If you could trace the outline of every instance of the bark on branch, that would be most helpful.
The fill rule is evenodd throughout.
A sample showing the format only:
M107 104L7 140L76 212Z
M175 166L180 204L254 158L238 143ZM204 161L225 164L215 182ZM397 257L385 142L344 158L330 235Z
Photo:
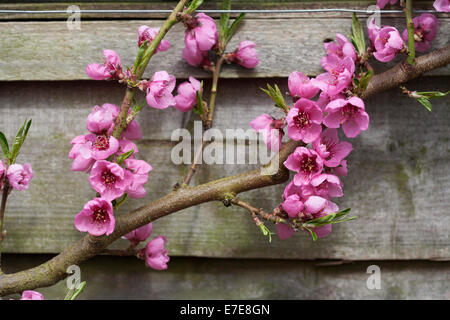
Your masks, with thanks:
M67 276L66 271L67 267L74 264L78 264L102 252L109 245L123 235L138 227L162 217L180 210L206 202L222 200L226 194L232 193L236 194L247 191L286 182L290 174L284 167L282 163L292 151L303 143L290 141L283 146L278 157L271 161L270 166L275 166L279 169L275 175L262 175L263 168L221 179L197 186L180 188L164 197L151 202L133 211L121 216L117 219L115 231L109 236L95 237L88 235L52 259L32 269L12 274L0 274L0 296L16 293L35 288L50 286L54 284ZM372 95L397 86L418 76L423 73L446 65L450 63L450 46L441 49L417 58L414 67L403 62L385 72L374 76L362 96L364 100Z

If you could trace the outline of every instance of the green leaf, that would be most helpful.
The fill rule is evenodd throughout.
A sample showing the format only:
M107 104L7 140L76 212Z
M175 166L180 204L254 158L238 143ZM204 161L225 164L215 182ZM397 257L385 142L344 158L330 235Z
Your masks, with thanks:
M129 151L118 156L116 160L116 163L120 165L121 164L127 159L134 153L134 147L131 151L130 149Z
M355 47L359 54L363 54L365 51L365 44L364 35L361 23L360 22L355 13L353 13L352 18L352 34L351 38Z
M369 70L366 72L361 74L361 79L358 86L361 91L364 91L367 87L374 73L373 70Z
M265 92L275 103L275 106L284 110L288 111L288 108L284 99L283 95L277 85L273 87L268 84L267 85L267 89L265 89L261 88L261 90Z
M416 98L416 100L424 106L427 110L431 112L432 110L432 105L430 100L426 97L419 97L421 98Z
M220 41L225 40L228 31L228 27L229 23L230 13L222 13L220 19L219 35ZM230 10L231 8L231 0L222 0L221 10Z
M203 0L192 0L187 8L186 13L189 14L195 11L199 6L203 4Z
M302 226L306 228L309 227L318 227L323 226L329 224L334 224L349 221L356 219L356 217L345 218L343 217L349 213L351 209L347 207L347 209L340 211L336 213L332 213L325 216L314 219L309 220L305 222Z
M433 98L437 98L447 96L450 92L450 91L445 92L435 91L429 91L427 92L415 92L415 94L422 97Z
M271 234L272 236L272 234L268 228L263 224L260 224L259 227L263 235L268 237L269 239L270 244L272 240Z
M147 40L142 43L138 51L134 65L133 70L133 72L136 72L137 69L141 63L145 52L147 48L148 42L148 40Z
M64 299L65 300L75 300L81 293L85 287L87 283L85 282L87 281L83 281L80 285L79 288L74 291L69 291Z
M1 133L0 131L0 144L3 154L5 158L5 159L9 159L9 146L6 138L2 131Z
M245 16L245 13L241 13L232 23L230 27L228 29L226 33L226 42L228 43L237 30L243 20Z
M307 227L303 227L311 234L313 241L316 241L318 238L316 233L311 229Z
M194 109L193 110L196 114L203 115L205 111L204 112L203 103L202 92L203 84L203 80L201 83L200 90L196 91L196 105Z
M32 122L31 118L29 121L25 120L25 121L19 130L14 139L13 143L9 157L10 162L8 163L12 164L16 162L15 161L26 138L30 127Z

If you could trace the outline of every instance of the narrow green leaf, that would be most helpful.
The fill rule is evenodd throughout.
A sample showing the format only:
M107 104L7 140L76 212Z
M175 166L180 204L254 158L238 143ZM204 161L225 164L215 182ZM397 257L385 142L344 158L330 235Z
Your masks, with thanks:
M219 30L220 40L225 40L226 38L229 23L230 13L222 13L220 19L220 25ZM221 10L230 10L231 8L231 0L222 0Z
M190 14L191 13L195 11L199 6L203 4L203 0L192 0L187 8L186 13Z
M26 119L25 121L19 130L14 139L13 143L9 157L10 161L10 165L11 164L15 163L15 161L18 155L23 144L28 133L28 131L31 125L31 120L27 121Z
M147 40L143 43L142 43L138 51L134 65L133 70L133 72L136 72L137 69L141 63L145 52L148 44L148 40Z
M80 282L80 286L74 293L71 297L70 300L75 300L81 293L85 287L87 283L85 282L87 281L83 281L81 284Z
M228 29L226 33L226 42L229 42L232 37L235 33L243 20L245 16L245 13L241 13L232 23L230 27Z
M346 218L343 217L349 213L351 209L347 207L347 209L334 213L329 214L325 216L313 219L307 221L302 225L305 227L316 227L323 226L329 224L334 224L348 221L356 219L356 217L352 217Z
M9 146L6 138L2 131L1 133L0 131L0 144L3 154L5 158L5 159L9 159Z
M368 70L368 71L362 74L361 75L361 79L358 86L361 91L364 91L367 87L373 75L374 74L372 70Z
M447 96L449 93L450 95L450 91L445 92L435 91L429 91L427 92L416 92L417 95L429 98L437 98Z
M272 234L268 228L263 224L262 224L260 225L259 226L259 227L263 235L268 237L269 239L270 244L272 240L271 236Z
M143 108L146 105L144 104L134 104L132 107L132 113L135 114L139 113Z
M130 149L129 151L118 156L116 160L116 163L120 165L121 164L127 159L134 153L134 147L131 151Z
M311 234L313 241L316 241L318 239L317 235L313 230L306 227L303 227Z
M273 87L268 84L267 85L267 89L260 88L262 89L261 90L265 92L275 103L275 106L282 109L287 110L288 110L286 103L284 99L283 95L277 85Z
M202 95L203 81L201 83L200 90L196 91L196 105L194 109L192 110L197 114L202 115L204 114L203 101Z
M422 97L415 99L424 106L427 110L431 112L432 110L432 105L430 100L426 97Z
M363 54L365 51L365 44L364 35L361 23L360 22L355 13L353 13L352 18L352 34L351 38L355 47L359 54Z

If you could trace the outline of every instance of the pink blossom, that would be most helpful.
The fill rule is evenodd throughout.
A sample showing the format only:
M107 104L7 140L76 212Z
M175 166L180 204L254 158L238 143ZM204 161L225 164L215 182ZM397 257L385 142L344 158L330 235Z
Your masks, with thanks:
M201 82L196 79L192 77L189 77L189 82L184 82L179 85L177 90L178 94L175 97L175 107L179 110L183 112L187 112L187 111L191 110L196 103L196 92L201 90Z
M295 185L293 181L291 181L285 188L283 193L283 197L285 200L290 196L295 194L300 196L303 197L303 190L302 192L303 186L301 185L299 186Z
M323 198L315 196L310 196L312 197L307 198L303 205L303 209L294 216L306 222L309 220L325 216L331 213L337 212L339 210L336 204ZM283 240L291 237L295 232L290 226L285 224L280 223L276 225L279 238ZM331 232L332 228L332 224L328 224L320 227L314 227L313 230L316 234L319 239L326 236Z
M138 45L140 48L142 44L146 41L148 41L148 45L152 42L159 32L160 28L151 28L145 25L143 25L138 28ZM162 52L168 50L170 47L170 42L166 40L162 39L160 43L155 51L155 53Z
M88 115L87 119L86 124L87 129L91 132L100 135L111 135L113 131L115 125L115 121L119 113L119 108L115 105L106 103L101 106L95 106L92 112ZM134 119L122 133L121 136L122 137L134 140L142 138L142 133L139 125Z
M374 57L378 60L382 62L386 62L391 61L402 48L404 44L402 39L397 29L390 26L386 26L381 28L377 34L374 41L374 46L376 51L374 53Z
M282 203L282 207L284 211L288 214L290 218L310 219L314 218L314 215L318 213L324 209L328 200L319 196L314 195L310 196L304 201L299 195L295 194L290 196Z
M381 9L382 9L386 6L388 2L392 5L393 5L399 0L377 0L377 6Z
M277 120L273 118L267 114L262 114L250 122L250 126L257 132L261 132L263 140L267 146L271 150L277 151L280 149L282 142L282 138L284 134L283 130L284 124L284 120L281 119Z
M288 217L294 218L302 211L304 207L304 203L301 200L300 196L297 194L292 194L286 198L282 204L282 207L285 212L290 216Z
M282 240L284 240L289 238L296 232L290 226L283 223L279 223L276 225L277 229L278 237Z
M28 163L23 164L25 165L15 164L10 165L7 171L7 176L9 184L13 189L21 191L23 190L27 190L30 182L33 177L33 173L31 165Z
M341 98L345 99L345 97L343 94L339 94L332 96L328 96L325 92L321 92L316 102L317 104L321 109L322 110L324 110L327 104L331 101L336 99Z
M378 34L381 29L375 22L375 18L372 18L369 23L368 28L368 35L372 45L372 46L374 50L374 46L373 45Z
M112 104L106 103L101 106L96 105L93 110L87 117L86 126L87 130L93 133L98 134L104 134L111 133L114 126L114 121L118 115L119 111L118 107Z
M149 106L159 109L164 109L170 106L175 105L175 100L172 94L172 92L175 87L176 80L174 76L170 75L165 71L157 71L153 76L149 85L148 86L146 99Z
M106 199L102 198L95 198L92 200L87 202L84 206L82 210L75 217L75 226L78 231L83 232L87 232L94 236L100 236L104 234L109 235L114 231L115 225L115 219L113 213L113 207L110 201Z
M314 97L320 90L312 84L310 79L307 76L300 72L295 71L290 74L288 80L288 85L290 93L295 102L299 98L303 98L310 99Z
M139 152L139 150L136 144L129 140L125 139L120 139L119 142L119 148L116 154L119 155L129 152L129 151L134 150L132 154L128 159L133 159L135 154Z
M364 102L359 97L352 97L347 100L343 99L337 99L330 102L324 110L329 113L324 119L323 123L330 128L339 128L341 124L344 132L347 137L352 138L356 137L361 131L367 130L369 123L369 117L365 110Z
M346 160L342 160L338 167L333 167L330 172L338 176L347 176L348 173L347 162Z
M80 153L80 149L87 143L86 135L80 135L71 140L71 144L73 145L71 150L69 153L69 158L74 160L71 167L71 171L89 171L91 167L95 161L90 155L90 153L86 152Z
M137 246L140 242L144 241L148 238L149 238L152 232L152 223L149 223L145 225L136 229L125 235L122 237L130 241L132 245Z
M324 45L327 54L335 54L342 59L342 58L349 57L354 61L356 61L357 56L356 51L352 43L343 35L337 32L336 37L337 43L332 41L333 42L325 42ZM322 58L322 64L326 58L324 58L326 57Z
M435 39L439 23L438 19L432 14L428 13L424 13L413 19L414 26L414 30L415 48L418 52L423 52L428 50L431 46L431 41ZM408 41L408 31L409 30L405 29L402 36L405 41Z
M237 49L231 54L229 60L246 68L251 69L255 68L259 63L260 61L258 57L257 51L255 50L256 44L251 41L241 41Z
M130 140L134 140L141 139L142 137L142 132L138 123L136 120L132 120L128 125L121 135L121 138L126 138Z
M120 79L124 77L121 67L121 62L119 57L115 51L111 50L104 50L103 54L106 60L103 64L94 63L90 64L86 67L86 72L88 76L95 80L118 79Z
M40 293L35 291L29 290L27 290L22 292L22 295L20 300L44 300L44 296Z
M337 197L342 197L343 195L342 188L342 184L340 180L337 176L330 174L320 174L312 179L309 185L303 186L303 193L306 195L314 195L322 197L327 199Z
M198 13L195 17L195 21L192 28L188 28L187 33L193 34L198 45L198 48L202 51L206 51L211 49L216 43L218 38L218 34L216 24L212 18L203 13Z
M287 115L286 119L288 126L288 134L290 138L296 141L301 140L306 143L309 143L315 140L320 134L322 130L322 111L315 102L301 97L290 110Z
M290 170L296 172L293 180L295 185L299 186L304 185L310 183L311 179L322 172L323 166L323 161L319 155L313 150L303 147L297 147L284 163L285 167Z
M197 41L195 40L195 36L192 34L187 32L185 35L185 46L182 51L182 57L191 65L196 67L203 64L204 61L208 55L208 51L203 51L199 49Z
M167 251L164 247L167 241L164 236L158 236L146 244L145 251L145 257L146 265L156 270L163 270L167 269L167 263L170 259L168 255Z
M103 160L99 160L101 161L96 161L92 168L89 179L90 183L94 190L100 193L101 197L107 200L111 201L122 196L128 187L130 182L131 177L127 174L123 168L118 165L118 164Z
M72 171L85 171L89 169L93 162L93 160L103 160L117 152L119 145L118 141L112 136L90 134L82 136L78 136L72 140L73 147L69 154L69 158L74 160L72 167Z
M450 12L450 1L448 0L435 0L434 4L433 5L436 11L441 12Z
M4 166L2 161L0 159L0 192L3 188L5 175L6 170L5 166Z
M312 84L322 90L326 95L330 96L334 96L340 93L348 87L352 80L353 74L355 70L355 66L354 62L350 57L346 57L342 59L334 54L329 54L322 62L323 68L329 72L321 74L315 78L311 80Z
M323 211L315 215L315 218L317 218L325 216L331 213L333 213L338 212L339 208L336 204L330 201L328 201ZM332 230L332 224L326 224L326 225L318 227L313 228L313 230L316 234L318 238L322 238L328 235Z
M338 166L345 157L351 152L352 148L351 143L347 142L339 142L338 136L337 129L325 129L322 133L312 144L314 149L320 156L323 160L325 165L328 167L334 167Z
M141 198L146 196L146 191L144 186L148 181L148 174L152 169L151 165L146 162L142 160L126 159L124 162L125 167L130 173L131 171L130 182L126 190L126 191L129 196L133 198Z

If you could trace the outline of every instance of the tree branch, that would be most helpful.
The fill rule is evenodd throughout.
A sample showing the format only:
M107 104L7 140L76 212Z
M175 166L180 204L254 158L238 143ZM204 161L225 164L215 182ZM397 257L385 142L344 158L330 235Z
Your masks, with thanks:
M416 78L426 72L441 67L443 67L450 63L450 45L443 48L421 56L417 58L414 67L405 61L398 64L392 68L382 73L373 76L366 89L361 96L363 100L370 96L392 88L398 87L401 84Z
M288 141L282 148L279 154L279 158L275 157L269 165L278 169L275 175L262 175L263 168L221 179L194 187L180 188L164 197L159 199L117 218L115 231L109 236L96 237L87 235L70 247L52 259L34 268L13 274L0 274L0 296L15 293L34 288L50 286L67 276L66 271L67 267L74 264L78 264L102 252L109 245L123 235L143 225L162 217L180 210L206 202L212 201L223 200L226 194L232 193L236 194L247 191L285 182L289 179L289 173L282 163L302 142ZM416 59L416 64L411 66L403 62L389 70L373 77L362 97L363 99L380 92L397 86L416 77L425 72L447 65L450 61L450 45L442 49L427 54Z

